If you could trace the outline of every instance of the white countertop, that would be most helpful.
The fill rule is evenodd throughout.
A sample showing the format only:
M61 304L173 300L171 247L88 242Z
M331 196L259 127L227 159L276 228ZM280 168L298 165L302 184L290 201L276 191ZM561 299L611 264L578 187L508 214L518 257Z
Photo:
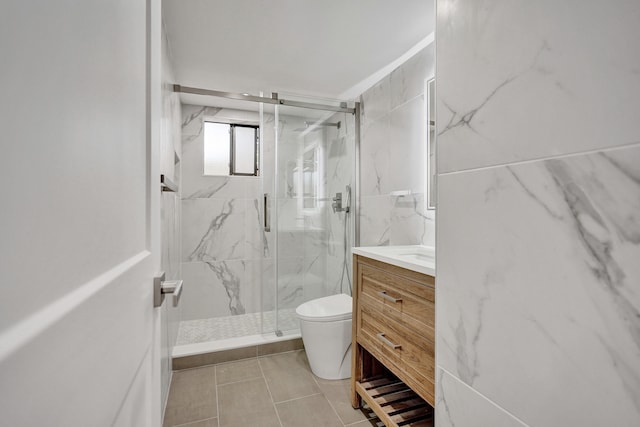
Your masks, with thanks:
M356 247L352 248L352 253L357 255L364 256L379 261L435 277L435 247L416 245L409 245L407 246L386 246L364 247Z

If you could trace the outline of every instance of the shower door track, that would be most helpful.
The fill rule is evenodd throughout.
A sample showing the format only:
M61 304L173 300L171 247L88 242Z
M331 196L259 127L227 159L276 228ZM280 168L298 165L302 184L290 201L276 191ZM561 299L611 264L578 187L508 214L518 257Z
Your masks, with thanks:
M244 94L205 89L189 87L174 84L173 87L174 92L219 97L238 100L271 104L304 108L328 111L356 114L356 109L347 107L345 102L339 106L335 106L323 104L296 101L279 98L277 93L272 93L272 98Z

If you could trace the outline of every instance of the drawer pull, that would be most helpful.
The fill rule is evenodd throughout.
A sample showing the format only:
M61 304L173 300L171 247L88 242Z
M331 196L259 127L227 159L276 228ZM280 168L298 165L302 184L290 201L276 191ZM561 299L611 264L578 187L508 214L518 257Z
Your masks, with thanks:
M401 347L401 345L395 344L386 338L384 333L378 333L376 336L385 344L395 350L396 349L400 349Z
M387 291L380 291L379 290L378 295L387 300L394 303L400 302L403 300L400 298L396 298L392 297L385 292Z

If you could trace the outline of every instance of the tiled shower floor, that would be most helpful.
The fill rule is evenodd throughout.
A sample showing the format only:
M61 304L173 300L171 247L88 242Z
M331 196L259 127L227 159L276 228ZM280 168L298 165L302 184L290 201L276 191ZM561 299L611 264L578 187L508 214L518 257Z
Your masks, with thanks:
M182 321L180 323L176 345L183 345L207 342L260 334L275 331L276 321L276 311L270 311L262 313L250 313L241 315ZM279 309L278 329L284 331L299 329L299 323L295 313L295 309ZM261 317L264 322L263 328L261 330Z

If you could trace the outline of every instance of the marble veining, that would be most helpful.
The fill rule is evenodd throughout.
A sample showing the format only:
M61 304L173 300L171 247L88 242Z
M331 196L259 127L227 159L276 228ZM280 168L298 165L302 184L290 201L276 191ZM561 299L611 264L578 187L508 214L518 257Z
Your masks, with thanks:
M187 199L208 198L213 197L226 187L227 187L230 181L230 178L226 177L219 180L214 184L206 188L201 189L183 198Z
M489 169L461 174L441 175L442 193L457 191L474 217L459 211L445 201L439 208L441 214L439 226L449 239L440 247L439 282L449 284L438 289L439 364L475 389L531 425L604 425L614 412L619 425L629 425L640 418L640 296L637 289L640 278L640 267L636 261L640 255L640 180L636 165L640 163L640 146ZM459 269L459 259L464 259L466 268ZM495 219L490 224L481 221L488 217ZM498 371L501 379L494 381Z
M232 315L245 314L245 309L242 304L240 297L240 278L235 275L233 271L228 267L226 263L221 263L205 262L208 266L215 274L224 287L229 299L229 309Z
M596 3L567 2L560 5L549 0L532 3L520 0L510 2L461 0L454 2L440 0L443 5L438 14L438 121L438 133L444 132L449 138L439 141L439 171L449 172L612 147L637 141L640 125L632 116L640 107L640 76L633 72L640 67L640 58L627 41L638 37L633 29L640 17L640 7L634 2L614 0L615 6ZM595 27L606 28L606 32L597 34L586 29ZM601 53L598 60L594 60L594 52ZM611 139L611 129L616 137Z
M563 426L640 425L640 411L640 243L640 122L636 117L640 107L640 57L633 42L640 36L640 4L632 1L593 2L437 0L437 50L438 216L437 361L444 373L438 376L436 422L445 426L502 425ZM502 413L513 418L495 419Z
M242 242L238 239L232 242L230 246L223 248L220 246L221 235L229 219L234 213L234 209L238 202L235 200L229 200L224 202L221 210L213 218L210 222L206 231L199 241L197 245L187 257L187 261L213 261L221 259L215 255L222 249L229 257L233 257L234 254L242 250L241 246Z
M424 203L424 88L425 80L434 75L434 46L428 46L361 96L362 109L361 128L361 232L360 245L367 246L402 245L414 244L433 245L435 241L435 212L425 212ZM403 197L391 196L391 191L408 190L413 194Z

